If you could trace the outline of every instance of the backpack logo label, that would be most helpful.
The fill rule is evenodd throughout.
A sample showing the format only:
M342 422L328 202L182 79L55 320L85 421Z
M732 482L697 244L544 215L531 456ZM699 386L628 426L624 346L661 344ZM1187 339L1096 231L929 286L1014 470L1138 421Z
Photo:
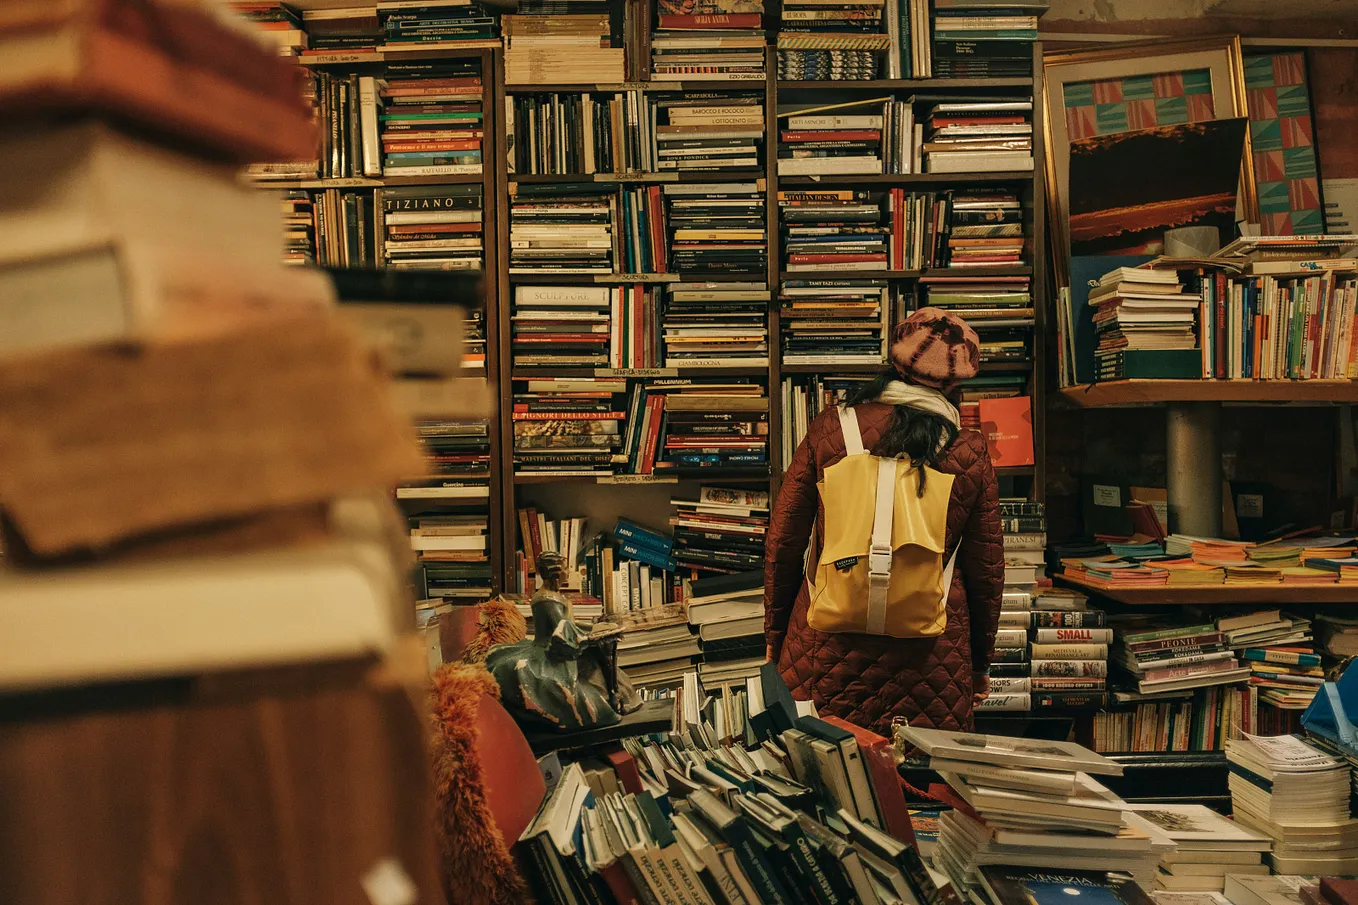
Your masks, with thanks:
M857 555L836 560L833 564L836 569L842 572L847 572L856 565L860 558Z

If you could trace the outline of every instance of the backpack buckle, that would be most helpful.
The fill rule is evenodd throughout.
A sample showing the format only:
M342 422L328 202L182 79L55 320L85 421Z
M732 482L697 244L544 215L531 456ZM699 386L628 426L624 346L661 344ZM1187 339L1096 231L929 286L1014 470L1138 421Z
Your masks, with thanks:
M870 548L868 559L869 575L886 576L890 574L892 550L888 544L873 544Z

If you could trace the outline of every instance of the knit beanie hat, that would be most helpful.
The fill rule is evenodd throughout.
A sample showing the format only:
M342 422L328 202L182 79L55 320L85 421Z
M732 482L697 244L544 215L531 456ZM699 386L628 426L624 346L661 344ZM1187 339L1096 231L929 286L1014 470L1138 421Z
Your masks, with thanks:
M905 381L947 392L962 381L978 374L980 360L978 335L960 317L933 307L926 307L917 310L895 327L889 351L889 361Z

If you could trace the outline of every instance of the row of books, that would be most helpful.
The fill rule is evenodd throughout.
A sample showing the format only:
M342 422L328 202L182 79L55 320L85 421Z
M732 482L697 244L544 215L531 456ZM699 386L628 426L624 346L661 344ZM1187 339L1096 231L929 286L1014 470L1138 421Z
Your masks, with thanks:
M1209 265L1177 270L1169 260L1156 269L1123 267L1105 274L1088 298L1098 342L1094 351L1096 377L1153 377L1293 380L1350 378L1358 375L1358 333L1353 326L1358 303L1357 265L1347 259L1280 258L1250 262L1244 274L1231 260L1196 262Z
M550 175L611 173L711 171L760 167L764 132L763 95L649 92L633 89L606 94L584 93L515 94L506 109L513 115L507 127L511 174Z
M383 188L369 191L332 188L312 192L301 189L288 190L281 202L284 214L284 260L288 263L310 263L332 267L450 270L482 270L484 263L482 188L480 184Z
M596 184L534 185L517 183L511 199L510 232L510 274L554 274L663 273L764 276L767 266L767 242L763 193L755 183L653 185L633 188L603 188Z
M499 19L477 3L451 5L436 3L418 5L384 2L373 6L341 7L303 10L300 24L305 31L307 47L297 55L303 64L322 64L340 62L366 62L378 59L383 52L397 55L403 52L470 49L500 46Z
M404 51L499 47L501 28L510 83L625 82L628 70L624 45L639 46L639 15L592 0L573 0L553 5L521 4L516 14L500 17L480 5L379 3L375 6L304 11L300 16L283 3L237 2L232 4L285 52L297 52L303 62L330 63L398 55ZM924 0L828 5L806 0L791 0L781 6L777 40L780 79L819 80L944 77L949 78L1030 76L1032 47L1045 3L1024 0L999 7L986 0L949 0L931 5ZM764 4L758 0L658 0L650 39L652 79L764 79Z
M768 399L761 384L748 381L710 382L676 378L635 383L629 392L625 378L557 378L543 377L516 381L513 403L514 462L516 476L597 477L618 474L673 474L731 467L767 471Z
M976 270L1023 265L1026 255L1022 201L1012 193L990 191L960 191L913 193L898 188L876 191L816 187L805 191L789 190L778 192L785 269L789 272L936 269ZM984 314L995 314L987 300L961 299ZM933 286L940 294L948 290L943 282ZM1031 317L1031 302L1022 308Z

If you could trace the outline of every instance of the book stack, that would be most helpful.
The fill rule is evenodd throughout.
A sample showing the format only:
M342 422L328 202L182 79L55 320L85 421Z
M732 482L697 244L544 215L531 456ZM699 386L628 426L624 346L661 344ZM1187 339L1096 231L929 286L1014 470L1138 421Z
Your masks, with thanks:
M1033 151L1032 102L1030 98L1019 100L1003 99L938 103L933 105L925 125L925 137L922 147L925 172L946 173L1029 171L1034 168Z
M1026 247L1022 223L1021 203L1016 195L1010 193L959 191L948 198L946 238L941 247L942 255L932 265L956 269L1018 266L1025 263Z
M812 421L824 410L843 403L854 395L871 378L864 376L809 375L804 377L784 377L781 396L783 408L782 455L781 461L789 463L806 434Z
M671 517L676 566L702 576L740 574L763 569L764 541L769 522L769 496L767 492L723 487L703 486L696 499L671 499L677 515Z
M377 47L384 42L385 34L375 6L354 6L325 9L309 9L302 11L303 25L307 35L307 49L298 54L299 63L317 65L329 62L348 61L378 61Z
M886 270L888 266L886 227L882 206L883 193L852 190L817 190L810 191L778 191L785 254L784 269L790 272Z
M0 132L0 161L10 175L0 192L0 317L0 407L29 440L0 449L7 523L0 611L0 683L9 699L163 680L180 681L240 670L307 672L309 665L383 661L402 642L415 603L406 582L409 558L386 530L400 517L391 501L371 492L422 475L424 464L374 355L336 311L334 287L322 273L281 264L278 200L239 183L236 169L250 160L303 158L316 138L296 67L212 5L127 1L4 7L5 114ZM115 787L143 746L118 743L103 751L109 784ZM7 873L6 885L50 884L50 873L35 867ZM267 679L235 699L247 710L281 690ZM109 714L111 732L125 738L146 725ZM78 885L102 870L101 857L66 875ZM17 735L66 732L48 721L32 720ZM166 723L190 719L181 705L161 710ZM359 701L336 682L328 699ZM53 474L76 495L51 493ZM397 738L380 732L377 749ZM282 778L279 793L300 787Z
M1216 627L1225 636L1226 642L1250 671L1249 685L1259 691L1259 726L1268 734L1287 734L1300 729L1300 717L1324 682L1321 656L1315 652L1310 620L1283 614L1276 609L1218 618Z
M1031 664L1031 711L1067 714L1097 711L1106 703L1109 646L1112 640L1112 630L1103 625L1104 612L1089 608L1086 597L1062 589L1044 588L1034 595L1029 623L1029 653Z
M782 283L779 295L782 329L782 361L786 364L822 365L859 364L877 364L884 360L889 312L887 283L883 280L787 280Z
M763 0L658 0L656 29L651 36L651 76L653 80L679 80L762 81L765 76L765 41L762 24Z
M1143 362L1180 357L1194 360L1198 346L1194 331L1200 299L1183 291L1176 272L1123 267L1110 272L1100 279L1098 287L1090 291L1088 303L1095 308L1093 320L1097 337L1095 355L1097 379L1117 379L1138 374Z
M669 241L671 266L676 273L713 277L743 275L763 278L767 272L768 240L764 191L757 183L724 183L720 184L670 184L664 186L664 196L669 202ZM658 199L661 187L651 186ZM658 238L664 243L663 227Z
M1107 885L1109 870L1129 874L1142 889L1152 889L1161 853L1174 847L1163 835L1124 812L1127 804L1096 780L1093 775L1121 775L1123 766L1071 742L1030 740L899 726L896 739L928 756L928 764L970 807L942 813L935 864L951 879L954 891L975 901L1003 905L1026 900L1012 895L1008 887L1040 882L1038 872L1064 886L1068 875L1082 877L1074 886ZM1135 901L1149 901L1143 894Z
M605 0L540 0L518 3L518 14L502 16L505 81L508 85L603 83L615 84L627 81L625 51L622 45L621 8L613 11Z
M384 34L384 42L379 49L385 52L414 51L424 53L432 51L483 48L499 49L500 45L497 19L483 5L465 0L416 0L412 2L378 2L378 11Z
M484 501L468 508L476 510L465 514L450 512L447 507L448 498L439 498L440 508L439 513L423 512L408 517L410 540L423 574L423 596L427 599L440 599L450 602L474 602L486 599L491 593L492 576L488 555L488 523Z
M1225 750L1230 769L1229 783L1234 818L1243 826L1270 837L1274 845L1269 861L1275 873L1332 876L1358 874L1358 820L1350 817L1350 772L1348 766L1297 736L1249 737L1226 741Z
M510 328L514 367L557 367L609 366L611 353L610 337L620 327L614 321L623 287L587 286L521 286L515 286Z
M1181 623L1139 624L1140 620L1118 619L1116 627L1116 660L1141 694L1150 694L1241 682L1248 678L1250 670L1235 659L1224 635L1211 622L1187 625Z
M890 48L890 37L883 29L884 3L880 1L848 5L829 5L809 0L787 0L781 6L781 21L776 40L778 56L778 80L818 81L833 80L867 80L877 77L880 55Z
M757 168L762 166L760 152L765 138L763 95L689 92L684 94L656 93L650 99L654 116L654 154L658 171L691 172Z
M555 175L640 172L655 169L650 117L645 94L638 89L607 94L583 93L515 94L506 110L512 115L507 126L511 172L532 175Z
M1341 660L1358 655L1358 618L1350 617L1322 611L1316 615L1314 623L1318 649L1329 660Z
M276 0L232 0L229 4L231 10L251 23L259 34L263 35L267 41L277 46L280 55L290 57L307 48L307 37L301 16L294 9Z
M689 593L684 602L685 613L700 642L703 663L710 667L758 658L762 661L765 650L763 594L763 569L692 580L689 585Z
M674 284L664 289L663 330L665 343L664 362L666 367L700 368L709 367L765 367L769 361L767 316L770 293L762 282L713 281Z
M619 572L625 572L629 566L634 573L641 572L642 591L639 606L632 611L608 620L624 629L617 648L617 663L634 685L641 689L675 685L694 670L694 660L700 652L698 639L692 632L679 605L658 603L647 606L646 574L640 571L649 567L632 564L622 564ZM661 578L651 578L650 595L662 588ZM632 587L633 597L637 598L637 589Z
M561 274L612 274L614 267L614 250L619 239L612 227L617 207L616 192L588 183L557 185L528 185L517 183L512 186L510 218L510 274L556 273Z
M931 52L932 76L939 78L1022 78L1032 75L1033 44L1037 39L1038 19L1048 8L1045 0L942 0L936 3Z
M665 391L664 409L665 423L661 442L662 454L655 466L656 473L700 475L714 469L728 469L766 473L768 465L767 448L768 399L761 385L741 382L707 383L678 379L661 383Z
M313 265L317 263L315 221L315 208L310 191L299 189L290 189L283 193L280 203L284 229L284 262L293 265Z
M627 388L625 379L583 378L560 379L544 378L516 382L513 404L514 468L516 476L585 476L610 475L622 459L620 422L627 416L615 400Z
M835 114L820 112L824 108L813 108L791 115L780 113L780 119L786 119L779 132L778 169L779 175L852 174L875 174L883 172L883 115L876 113L858 113L848 110ZM851 128L838 124L844 121L875 124ZM825 124L830 126L818 128L814 124Z
M423 569L423 597L471 601L484 599L491 594L491 569L488 556L488 518L490 463L489 425L485 423L424 419L416 422L415 429L427 456L429 480L396 488L396 496L408 513L411 542Z
M376 258L386 267L393 269L482 270L484 265L483 200L482 186L478 184L419 186L377 189L374 193L374 205L378 213Z
M662 273L670 270L666 251L666 220L664 196L660 185L621 187L615 214L613 233L618 239L620 247L619 271L623 273L643 274ZM680 267L676 250L675 270Z
M1262 857L1272 848L1268 837L1247 829L1201 804L1128 804L1128 810L1138 818L1149 823L1175 843L1176 849L1163 853L1155 881L1155 890L1185 893L1222 892L1228 875L1243 876L1263 876L1270 872ZM1158 899L1159 905L1170 905Z
M479 60L443 60L429 63L389 63L385 79L359 78L360 116L363 145L363 173L354 175L419 177L449 175L472 175L481 173L484 126L482 102L483 86Z
M848 174L855 173L874 174L882 172L882 138L885 124L884 105L890 104L889 99L878 98L828 105L788 105L780 108L779 173L783 175L815 175L825 173Z

